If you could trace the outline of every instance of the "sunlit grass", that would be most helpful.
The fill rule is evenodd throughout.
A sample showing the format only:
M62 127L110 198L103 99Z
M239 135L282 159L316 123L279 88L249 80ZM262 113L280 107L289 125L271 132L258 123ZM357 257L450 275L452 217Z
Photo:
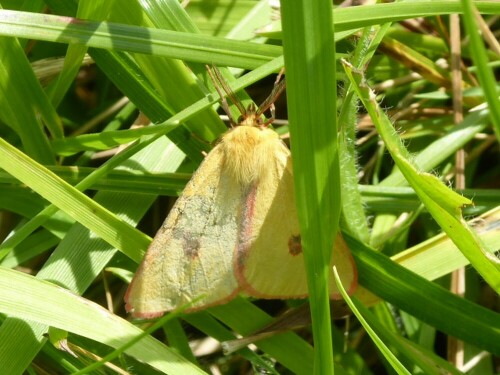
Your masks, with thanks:
M282 31L277 9L271 10L266 1L211 2L191 1L185 10L176 1L94 2L54 0L26 2L20 10L17 2L2 1L0 12L0 185L0 313L0 361L3 373L73 373L93 364L135 338L145 326L131 321L124 311L123 294L151 238L167 214L174 198L226 127L213 106L219 97L211 91L205 65L218 65L226 77L237 71L237 80L228 80L234 89L245 88L257 103L270 92L276 74L287 61L288 98L276 103L278 118L274 126L292 148L300 217L306 248L316 253L306 263L311 276L326 265L337 219L358 265L360 287L352 300L365 322L410 373L457 372L465 367L446 364L446 336L465 341L465 363L480 354L484 358L472 366L478 374L497 374L492 357L500 354L500 317L496 303L500 277L498 258L500 184L498 158L498 51L493 39L499 25L488 22L500 14L499 2L474 2L486 22L481 35L461 36L462 65L463 121L454 122L448 15L462 10L460 1L402 2L336 9L333 15L336 47L330 34L330 14L306 14L295 1L286 0ZM303 328L256 341L257 346L224 355L216 343L254 334L290 307L301 305L302 301L253 301L240 296L227 304L196 313L180 315L121 354L111 354L112 362L91 373L115 373L118 368L133 374L218 372L231 374L263 369L271 373L327 373L334 367L337 374L387 373L390 364L379 353L357 319L335 321L322 333L318 322L329 322L323 289L327 280L311 278L314 329L302 318L290 325ZM450 273L466 266L467 287L465 298L450 293ZM466 29L478 28L478 19L467 6ZM452 191L457 177L465 177L465 190ZM463 148L466 152L465 162L457 164L454 156ZM341 67L341 57L354 66L352 72ZM345 310L334 303L333 316L343 315ZM287 111L290 115L291 140L288 132ZM77 15L86 21L61 17ZM342 330L350 334L343 343ZM308 8L317 11L326 3Z

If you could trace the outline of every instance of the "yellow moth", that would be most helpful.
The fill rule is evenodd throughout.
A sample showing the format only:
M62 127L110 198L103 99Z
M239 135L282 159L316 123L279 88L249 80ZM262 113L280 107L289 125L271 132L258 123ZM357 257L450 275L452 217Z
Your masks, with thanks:
M206 157L187 185L152 242L125 295L126 309L136 317L154 318L193 301L188 312L227 302L240 293L255 297L273 299L302 298L307 296L307 285L295 201L291 153L276 133L267 127L274 117L266 122L262 122L261 115L272 106L275 99L284 89L284 81L279 82L269 97L258 109L251 104L246 110L215 70L217 80L242 113L237 125L228 131ZM353 259L342 238L337 236L332 264L337 266L346 289L353 291L357 282L357 275ZM331 273L330 289L332 298L341 298ZM224 109L229 113L223 94L218 87Z

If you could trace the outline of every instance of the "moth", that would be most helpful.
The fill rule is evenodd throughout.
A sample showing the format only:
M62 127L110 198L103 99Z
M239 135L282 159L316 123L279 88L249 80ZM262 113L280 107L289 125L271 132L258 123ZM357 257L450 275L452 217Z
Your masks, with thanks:
M232 127L206 157L192 177L153 240L125 295L126 309L136 317L153 318L189 303L188 312L227 302L240 293L258 298L273 299L304 298L308 293L295 199L291 153L277 133L268 127L274 119L273 103L285 86L285 80L276 83L271 95L257 108L253 104L245 108L223 79L218 70L208 70L222 99L222 106L229 116ZM346 289L353 291L357 282L356 268L349 251L342 238L337 236L332 263L337 266ZM237 123L232 118L222 88L241 113ZM331 273L330 281L331 298L341 298ZM262 114L271 107L272 117L263 122Z

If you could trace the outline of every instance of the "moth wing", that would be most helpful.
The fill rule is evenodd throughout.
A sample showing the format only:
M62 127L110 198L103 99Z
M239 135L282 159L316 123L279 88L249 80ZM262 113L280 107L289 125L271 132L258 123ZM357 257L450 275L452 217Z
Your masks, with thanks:
M278 142L274 153L271 157L270 170L250 190L246 195L242 215L242 221L236 259L236 272L241 288L249 295L261 298L302 298L308 295L305 267L300 240L300 231L295 202L293 175L290 152L283 143ZM334 258L331 263L336 265L344 286L348 291L353 292L357 282L357 273L354 260L340 235L335 242ZM330 283L331 298L341 298L333 276L333 267L331 266Z
M152 318L191 302L196 301L189 308L191 310L225 302L238 293L238 285L233 272L233 257L237 239L239 214L241 205L242 195L240 186L223 171L223 159L220 149L217 145L209 154L192 177L152 242L125 295L126 309L137 317Z

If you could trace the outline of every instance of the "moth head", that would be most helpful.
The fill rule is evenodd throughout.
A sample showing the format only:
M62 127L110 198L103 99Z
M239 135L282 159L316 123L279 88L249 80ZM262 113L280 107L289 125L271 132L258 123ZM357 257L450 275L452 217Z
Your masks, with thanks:
M247 108L245 112L238 117L238 126L246 126L261 127L265 126L261 114L259 110L253 102Z
M268 127L274 120L274 103L285 88L285 81L283 80L276 82L272 92L262 104L258 107L252 102L246 109L240 100L229 86L222 76L221 72L216 68L207 66L208 72L213 82L215 87L221 98L221 105L228 116L232 127L239 126L251 126L263 128ZM241 114L236 122L232 116L226 99L226 95L233 104L237 107ZM262 119L262 115L269 109L271 110L271 117L265 121ZM281 72L279 76L281 78Z

